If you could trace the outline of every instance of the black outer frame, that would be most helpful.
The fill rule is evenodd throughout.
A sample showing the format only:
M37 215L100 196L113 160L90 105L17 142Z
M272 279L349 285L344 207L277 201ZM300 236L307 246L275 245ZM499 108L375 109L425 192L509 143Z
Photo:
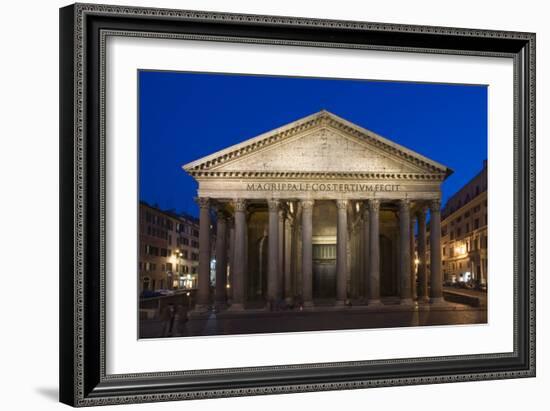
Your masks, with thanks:
M76 4L60 9L60 329L60 401L73 406L80 406L311 391L523 377L535 377L535 34L525 33L265 16L82 4ZM152 373L128 375L106 375L104 365L104 304L101 281L104 259L100 245L104 228L101 158L103 154L100 138L102 124L100 51L101 35L105 31L140 32L145 33L233 37L279 41L327 43L387 50L513 57L515 82L514 213L515 317L514 353L508 354L481 355L300 365L183 372Z

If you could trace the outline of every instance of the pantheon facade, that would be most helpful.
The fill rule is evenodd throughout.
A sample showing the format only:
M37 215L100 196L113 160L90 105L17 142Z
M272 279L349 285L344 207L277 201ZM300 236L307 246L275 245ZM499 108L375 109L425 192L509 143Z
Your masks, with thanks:
M441 184L452 172L450 168L324 110L184 165L183 169L198 182L198 201L200 208L199 251L199 271L196 312L206 311L210 303L210 269L211 249L215 249L216 269L215 304L230 311L244 311L254 302L272 308L282 303L295 304L306 310L322 302L345 308L351 301L355 305L380 306L390 297L407 307L416 303L442 303L441 240ZM210 243L211 214L217 212L215 248ZM418 250L415 250L415 229L418 236ZM415 260L415 255L427 257Z

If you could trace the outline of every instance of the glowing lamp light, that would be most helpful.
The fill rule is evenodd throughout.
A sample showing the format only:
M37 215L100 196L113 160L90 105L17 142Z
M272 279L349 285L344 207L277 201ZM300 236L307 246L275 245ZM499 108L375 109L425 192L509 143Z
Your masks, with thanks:
M420 261L417 257L414 261L414 263L418 265L420 262Z

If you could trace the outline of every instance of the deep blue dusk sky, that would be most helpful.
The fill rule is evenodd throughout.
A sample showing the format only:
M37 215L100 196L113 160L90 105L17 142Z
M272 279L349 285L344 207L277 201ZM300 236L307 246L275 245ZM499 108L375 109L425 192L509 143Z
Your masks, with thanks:
M324 109L383 136L451 168L455 171L443 184L443 203L463 185L481 170L483 160L487 158L487 87L483 86L304 78L141 71L139 75L140 185L140 199L163 208L186 212L196 216L199 211L192 198L196 196L197 183L181 169L182 165L290 122Z

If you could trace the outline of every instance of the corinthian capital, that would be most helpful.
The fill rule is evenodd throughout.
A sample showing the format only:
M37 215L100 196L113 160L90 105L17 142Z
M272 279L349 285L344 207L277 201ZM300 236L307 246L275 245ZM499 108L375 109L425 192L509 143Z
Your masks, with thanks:
M435 200L431 200L430 205L430 210L431 212L440 211L441 206L441 202L440 199L433 199Z
M276 199L269 199L268 201L267 199L268 207L269 211L278 211L279 209L280 201Z
M410 209L410 201L407 199L403 199L399 200L399 206L400 212L408 212Z
M368 202L369 210L371 211L378 212L380 207L380 201L377 199L370 199Z
M314 202L313 200L301 200L300 203L303 210L310 210L313 208Z
M348 201L346 200L336 200L336 205L338 209L343 209L345 210L347 206Z
M210 207L210 205L211 203L209 198L205 197L200 197L196 198L196 200L197 203L201 209Z
M240 198L238 199L233 200L233 205L235 209L235 211L246 211L247 205L247 203L245 199Z

